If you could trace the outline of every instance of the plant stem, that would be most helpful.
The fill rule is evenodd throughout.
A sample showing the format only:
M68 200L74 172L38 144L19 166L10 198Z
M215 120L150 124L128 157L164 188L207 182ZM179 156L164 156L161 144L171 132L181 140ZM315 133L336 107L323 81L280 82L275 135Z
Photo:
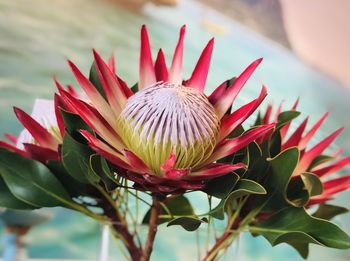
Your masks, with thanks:
M121 215L112 208L108 208L103 209L105 210L105 214L110 218L112 224L111 225L114 230L123 242L130 255L132 261L139 261L141 257L142 253L142 249L135 244L134 238L132 234L129 231L125 222L122 218Z
M101 205L102 209L103 209L105 214L109 219L111 223L112 228L118 237L123 241L124 245L129 253L132 261L140 261L142 254L142 250L141 246L137 246L134 239L134 236L129 232L127 224L120 213L119 213L118 209L115 205L115 203L111 197L104 191L100 190L101 194L105 197Z
M235 237L239 235L240 231L236 230L234 231L230 230L226 230L216 241L213 247L208 251L206 255L203 259L203 261L210 261L214 260L220 250L227 245L227 241L231 240L231 241L235 239Z
M247 199L247 197L245 198L240 200L238 204L238 206L234 213L230 218L228 221L228 224L223 234L218 238L217 239L215 243L212 247L207 253L203 260L204 261L210 261L214 260L217 256L218 252L222 249L226 248L239 234L242 228L239 225L239 214Z
M161 207L160 201L157 196L153 195L155 196L152 197L153 201L150 216L148 234L143 253L141 260L142 261L149 261L153 248L153 246L155 238L157 231L158 224Z

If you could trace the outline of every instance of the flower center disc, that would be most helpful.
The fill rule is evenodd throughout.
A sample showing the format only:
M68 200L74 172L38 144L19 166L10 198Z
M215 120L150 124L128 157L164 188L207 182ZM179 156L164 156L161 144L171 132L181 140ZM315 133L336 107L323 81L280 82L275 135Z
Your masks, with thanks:
M137 155L157 174L161 173L160 167L173 151L176 156L176 168L193 168L197 166L209 157L215 146L220 122L213 107L208 100L205 95L194 89L182 86L178 86L168 83L160 83L143 90L130 97L118 120L118 126L121 131L121 137L128 148Z

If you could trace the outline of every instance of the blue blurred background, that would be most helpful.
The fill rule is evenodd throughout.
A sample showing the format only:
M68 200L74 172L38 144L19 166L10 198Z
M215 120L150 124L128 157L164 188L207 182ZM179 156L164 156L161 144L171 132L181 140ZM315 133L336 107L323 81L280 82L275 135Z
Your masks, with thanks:
M274 5L277 1L262 1L269 9L252 1L247 1L243 7L241 1L231 1L237 3L236 7L224 0L207 0L202 2L190 0L177 1L177 6L168 7L149 4L136 8L140 1L122 1L130 4L122 6L112 0L49 0L0 0L0 133L11 133L18 134L21 128L12 111L13 104L30 112L35 98L51 98L55 90L52 78L54 74L64 83L76 84L67 66L65 58L69 56L86 74L92 63L92 48L95 47L106 59L113 51L116 57L117 71L130 85L135 83L138 75L139 31L141 24L147 24L154 53L161 46L169 63L177 40L179 27L183 24L187 24L187 36L185 41L184 76L189 76L203 47L211 37L215 36L215 47L207 88L208 94L222 81L238 74L254 59L264 57L263 63L248 83L238 99L236 106L244 103L257 96L263 82L267 85L269 92L268 101L278 103L284 100L285 108L289 108L297 97L301 97L300 110L304 113L299 122L308 114L314 122L326 111L331 112L317 139L341 126L348 127L336 143L345 149L345 153L350 153L350 128L348 119L350 92L346 77L340 73L331 71L305 56L300 49L294 31L283 30L280 5ZM31 231L32 243L29 250L31 257L38 258L95 260L98 255L100 228L97 223L79 214L59 208L53 210L55 218ZM196 260L188 254L195 251L195 234L179 231L173 228L162 227L158 236L153 260ZM263 238L253 238L246 234L240 242L240 260L298 260L302 259L290 247L282 245L272 248ZM311 249L310 260L350 260L350 251L331 250L313 246ZM350 231L349 213L335 220L349 233ZM349 192L343 192L336 200L350 209ZM254 20L254 15L259 15L259 19L267 23L266 28L261 27L262 22ZM296 56L291 49L296 50L300 58L312 63L312 67ZM118 250L112 246L111 256L117 257ZM325 53L324 59L334 54ZM267 19L260 17L264 13ZM337 49L336 41L333 49ZM225 260L233 260L229 256Z

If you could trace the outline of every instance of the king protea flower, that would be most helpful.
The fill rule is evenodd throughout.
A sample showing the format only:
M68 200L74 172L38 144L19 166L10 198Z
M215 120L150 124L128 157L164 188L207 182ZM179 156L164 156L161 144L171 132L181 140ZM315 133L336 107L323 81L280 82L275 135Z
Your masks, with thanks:
M216 161L241 149L273 128L274 124L263 125L249 131L238 137L226 138L253 113L266 96L266 90L263 86L259 97L230 114L225 114L231 107L239 92L262 60L258 59L248 66L230 85L228 81L224 82L208 97L204 93L214 42L212 38L204 49L190 78L184 82L181 76L185 30L185 26L182 27L171 66L167 67L163 53L160 49L156 59L153 63L147 30L144 25L141 30L141 42L138 92L134 93L114 72L114 58L106 63L94 49L94 60L100 82L103 88L103 96L97 89L79 70L70 60L69 65L78 82L91 102L87 103L64 91L57 82L61 99L67 109L79 115L97 135L93 135L82 129L81 134L86 138L90 147L109 161L118 169L118 173L126 177L145 189L153 191L172 192L177 190L202 188L205 180L227 174L237 169L246 167L243 163L233 164L215 163Z
M347 175L335 178L329 178L329 177L350 164L350 156L342 158L340 156L342 149L338 150L330 157L326 157L322 158L323 154L322 154L333 142L343 130L343 128L338 129L312 147L307 149L309 143L328 115L326 112L308 131L305 131L309 119L308 117L291 133L287 136L290 126L290 122L281 128L280 131L282 142L281 151L293 147L297 147L300 152L300 159L293 173L293 177L298 176L305 172L309 172L318 176L321 180L323 184L323 191L321 195L311 197L308 203L309 206L315 204L323 203L331 199L335 194L350 188L350 175ZM267 124L270 120L272 112L272 106L269 105L263 118L264 124ZM276 116L273 118L276 120L281 110L281 105L277 110ZM296 110L298 103L298 99L293 106L292 110Z
M59 147L62 142L62 138L64 133L64 128L63 123L57 110L55 110L55 103L57 100L55 97L55 101L50 100L38 99L35 101L31 115L16 107L13 109L18 119L25 128L18 137L10 134L5 134L5 135L11 143L0 141L0 147L4 147L10 150L18 153L24 156L40 161L45 162L49 160L59 160L60 156Z

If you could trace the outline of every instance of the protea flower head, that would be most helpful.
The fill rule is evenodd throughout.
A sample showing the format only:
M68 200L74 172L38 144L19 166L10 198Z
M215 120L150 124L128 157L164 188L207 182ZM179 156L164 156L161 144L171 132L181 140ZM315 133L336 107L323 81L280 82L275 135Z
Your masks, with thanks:
M183 189L202 188L204 180L227 174L239 168L245 167L243 163L233 164L214 163L219 159L236 152L274 127L273 123L255 128L238 137L226 138L253 113L266 96L266 90L263 86L259 97L230 114L225 115L245 83L260 63L261 59L255 61L232 82L225 81L209 96L204 95L204 91L214 43L212 38L204 49L190 78L183 82L181 75L185 29L185 25L181 28L179 38L170 68L167 67L163 53L160 49L154 64L147 31L144 25L141 30L141 42L138 92L134 93L121 78L115 75L114 59L110 59L107 64L94 49L94 61L103 91L102 95L70 60L69 64L78 82L90 100L88 104L63 90L57 81L61 99L68 110L79 115L91 128L98 135L96 136L85 130L80 131L91 147L117 167L119 173L136 182L137 185L149 190L168 192Z
M11 143L0 141L0 147L4 147L27 157L44 162L51 160L59 160L60 156L59 149L64 132L63 122L61 121L60 116L55 109L55 103L57 100L55 97L55 101L50 100L38 99L35 101L31 115L16 107L13 109L18 119L25 128L18 137L10 134L5 134L5 135Z
M300 152L300 158L296 168L294 170L292 178L300 175L305 172L309 172L315 174L321 179L323 186L323 190L322 194L316 196L312 196L308 202L308 206L325 202L331 199L335 194L350 188L350 175L339 176L335 178L330 176L337 176L337 172L350 164L350 156L344 157L340 157L342 150L341 148L331 156L326 156L322 154L333 142L343 130L343 128L338 129L315 145L308 149L308 145L320 127L327 117L329 113L325 113L308 131L305 131L309 120L308 116L293 132L289 133L291 122L282 127L280 131L282 141L281 150L282 151L292 147L297 147ZM268 123L270 120L273 108L269 105L264 115L263 120L264 124ZM274 120L276 119L281 111L281 105L277 110ZM299 100L297 100L291 110L296 110Z

